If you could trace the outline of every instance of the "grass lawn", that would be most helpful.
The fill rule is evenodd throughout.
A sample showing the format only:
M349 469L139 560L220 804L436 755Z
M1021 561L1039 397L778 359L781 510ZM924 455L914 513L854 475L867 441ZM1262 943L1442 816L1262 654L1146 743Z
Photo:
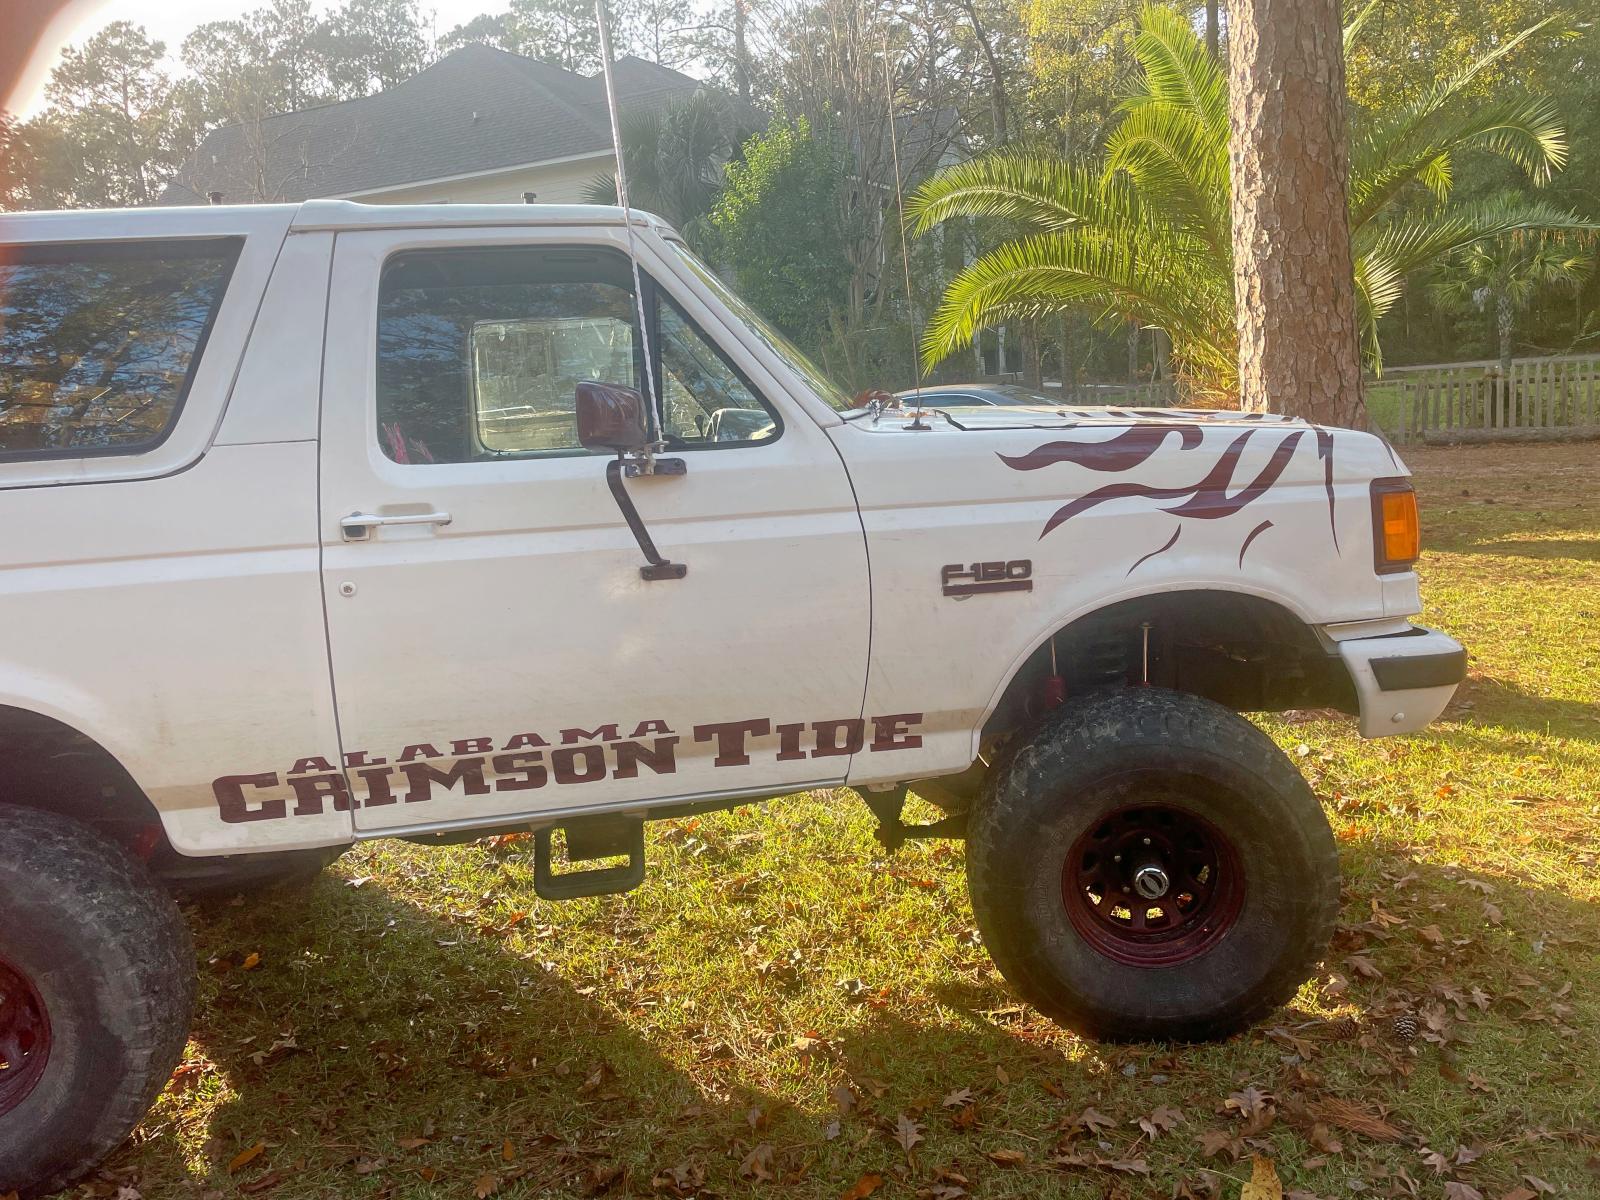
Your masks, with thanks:
M1082 1042L1015 1002L976 938L957 842L878 852L865 808L846 793L797 797L754 810L650 826L651 876L633 895L556 905L535 900L526 842L426 850L402 844L361 846L311 889L194 909L203 991L188 1058L150 1117L87 1194L146 1197L531 1197L540 1195L882 1197L1237 1197L1259 1154L1295 1197L1600 1197L1600 464L1596 445L1412 450L1428 528L1424 618L1460 636L1472 650L1471 677L1445 719L1421 737L1363 743L1346 720L1294 714L1264 722L1322 795L1341 847L1345 881L1342 925L1324 973L1258 1029L1220 1045L1107 1047ZM1402 1045L1391 1021L1413 1011L1422 1036Z

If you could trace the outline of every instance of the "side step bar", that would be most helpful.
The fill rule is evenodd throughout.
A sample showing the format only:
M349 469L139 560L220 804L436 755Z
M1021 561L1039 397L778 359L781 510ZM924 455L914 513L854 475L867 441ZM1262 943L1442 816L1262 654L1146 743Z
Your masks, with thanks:
M614 816L594 816L573 819L560 825L541 828L535 832L534 878L536 894L546 900L561 900L631 891L642 883L645 870L643 819L636 817ZM573 863L626 856L629 861L615 866L575 870L558 873L553 868L553 833L556 828L564 829L568 861Z

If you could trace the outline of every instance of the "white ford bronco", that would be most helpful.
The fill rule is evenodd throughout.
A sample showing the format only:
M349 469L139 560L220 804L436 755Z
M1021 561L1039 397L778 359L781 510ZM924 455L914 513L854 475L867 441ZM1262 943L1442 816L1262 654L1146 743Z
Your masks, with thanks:
M1403 466L1379 437L1248 412L1039 407L936 408L844 396L654 219L591 206L373 207L324 200L301 205L0 216L0 804L0 1190L45 1191L81 1174L123 1139L164 1084L186 1041L194 958L172 891L244 887L314 872L358 839L446 841L531 829L539 893L551 898L627 890L643 879L646 821L841 784L860 792L890 849L905 837L965 837L974 913L999 969L1024 998L1086 1036L1192 1040L1226 1035L1290 998L1326 949L1339 903L1336 847L1317 800L1293 766L1241 713L1321 706L1354 714L1367 737L1418 730L1439 714L1465 671L1460 645L1407 619L1418 612L1416 503ZM932 825L901 820L907 787L945 811Z

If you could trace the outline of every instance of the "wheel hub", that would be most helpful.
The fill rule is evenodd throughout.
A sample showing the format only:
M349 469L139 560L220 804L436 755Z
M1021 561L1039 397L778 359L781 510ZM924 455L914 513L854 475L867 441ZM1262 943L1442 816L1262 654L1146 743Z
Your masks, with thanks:
M1155 799L1114 810L1088 830L1075 842L1063 866L1063 900L1073 927L1102 955L1128 965L1155 967L1182 964L1206 952L1230 930L1244 903L1244 872L1233 843L1213 823L1175 802Z
M42 1075L51 1045L50 1027L43 1001L29 979L3 959L0 959L0 1117L19 1105L33 1089Z
M1162 865L1158 863L1147 863L1139 868L1133 875L1133 886L1136 893L1141 897L1148 900L1156 900L1166 895L1170 887L1170 880Z

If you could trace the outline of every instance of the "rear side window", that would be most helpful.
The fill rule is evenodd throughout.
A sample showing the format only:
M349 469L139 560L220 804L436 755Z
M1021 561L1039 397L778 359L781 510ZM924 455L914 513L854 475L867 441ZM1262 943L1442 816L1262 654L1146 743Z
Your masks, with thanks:
M166 438L178 416L241 245L238 239L208 239L203 241L0 246L0 459L130 454L152 449Z

